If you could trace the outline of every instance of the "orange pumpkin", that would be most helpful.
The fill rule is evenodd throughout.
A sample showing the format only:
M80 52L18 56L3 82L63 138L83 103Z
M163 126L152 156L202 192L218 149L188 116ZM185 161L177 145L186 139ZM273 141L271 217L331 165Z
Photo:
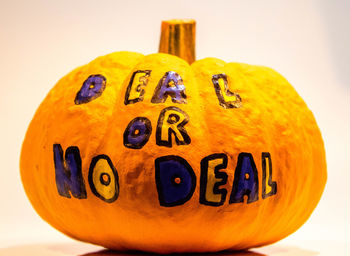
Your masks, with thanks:
M298 229L308 218L319 201L326 182L326 166L324 146L320 132L312 113L291 85L280 75L270 68L237 63L228 63L211 57L194 62L194 21L175 21L163 22L160 52L146 56L131 52L118 52L100 57L63 77L51 90L38 109L29 127L23 144L20 167L23 185L32 204L41 217L57 229L73 238L119 250L142 250L160 253L181 252L210 252L229 249L238 250L265 245L278 241Z

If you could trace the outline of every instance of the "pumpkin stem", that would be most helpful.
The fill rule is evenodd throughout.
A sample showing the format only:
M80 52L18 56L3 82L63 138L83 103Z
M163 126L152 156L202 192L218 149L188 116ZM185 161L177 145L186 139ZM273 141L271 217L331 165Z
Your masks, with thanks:
M182 20L174 19L176 20L162 21L161 30L161 34L159 48L159 53L165 53L175 55L185 60L190 64L195 61L195 28L196 24L195 20L186 19Z

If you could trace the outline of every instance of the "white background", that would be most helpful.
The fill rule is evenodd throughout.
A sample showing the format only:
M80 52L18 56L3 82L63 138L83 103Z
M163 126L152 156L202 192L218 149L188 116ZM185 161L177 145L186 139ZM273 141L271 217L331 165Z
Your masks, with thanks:
M285 240L298 245L298 241L319 241L324 244L342 243L350 244L350 149L350 70L349 66L350 52L350 0L322 0L316 1L302 0L286 1L282 0L192 1L161 0L157 1L92 1L82 0L38 1L0 0L0 115L1 119L0 134L0 248L18 244L51 241L68 241L70 240L41 220L32 208L22 188L19 172L19 160L21 145L28 125L37 107L57 80L77 66L84 64L101 55L122 50L136 51L146 54L157 52L160 32L160 21L174 18L194 18L197 22L197 58L216 57L227 61L263 65L272 67L286 77L303 98L314 113L324 138L328 165L328 181L321 201L308 222L295 233Z

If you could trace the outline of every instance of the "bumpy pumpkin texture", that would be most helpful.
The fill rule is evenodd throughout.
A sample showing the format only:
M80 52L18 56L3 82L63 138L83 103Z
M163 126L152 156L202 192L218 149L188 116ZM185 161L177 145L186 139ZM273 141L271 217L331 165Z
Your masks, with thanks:
M213 58L202 59L190 65L184 60L172 55L160 53L146 56L131 52L116 52L96 59L88 64L76 69L61 79L49 93L38 109L29 127L23 144L20 167L23 185L32 204L41 217L57 229L73 238L119 250L141 250L161 253L178 252L210 252L228 249L239 250L273 243L292 233L306 221L319 201L326 181L326 167L324 147L321 135L312 113L287 80L270 68L237 63L229 63ZM95 76L97 85L105 88L98 95L85 102L77 102L77 96L90 76ZM168 88L180 88L180 98L171 93L163 95L164 102L156 102L160 86L170 71L182 80L169 79ZM176 166L182 170L179 175L170 177L175 193L166 189L167 170L176 170ZM147 122L149 136L142 145L134 140ZM181 200L171 197L176 193L177 184L187 183L182 194L188 196ZM140 116L140 126L134 134L127 133L132 121ZM81 162L81 177L69 173ZM142 100L131 103L126 100L139 97L143 89ZM142 87L133 87L132 78L138 79ZM71 154L81 158L71 158L67 151L71 147ZM213 76L218 74L226 75L216 80ZM136 71L148 71L141 76L137 75ZM172 130L171 122L179 125Z

